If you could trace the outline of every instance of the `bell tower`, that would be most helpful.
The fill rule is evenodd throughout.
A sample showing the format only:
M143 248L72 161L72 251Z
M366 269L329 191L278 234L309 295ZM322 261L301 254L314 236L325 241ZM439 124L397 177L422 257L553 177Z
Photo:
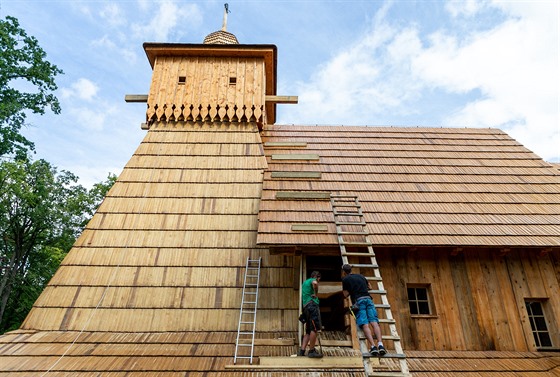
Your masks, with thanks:
M276 81L277 49L275 45L257 45L239 44L236 36L226 31L227 11L226 7L222 30L211 33L205 38L203 44L145 43L144 48L153 71L150 89L148 96L127 95L127 102L147 102L146 123L141 126L147 130L156 122L215 123L256 123L261 130L264 124L276 123L276 103L297 103L297 96L276 96Z

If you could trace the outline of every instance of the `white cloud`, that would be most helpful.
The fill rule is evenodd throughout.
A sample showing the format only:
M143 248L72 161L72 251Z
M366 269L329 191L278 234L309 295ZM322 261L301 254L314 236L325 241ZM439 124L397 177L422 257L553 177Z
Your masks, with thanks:
M70 88L62 88L62 98L76 98L87 101L92 101L96 96L99 88L96 84L89 80L84 78L80 78L72 84Z
M170 40L170 35L174 30L187 27L191 28L201 24L202 16L201 12L197 4L185 4L177 5L176 1L168 0L164 0L157 3L158 8L151 20L151 22L146 25L135 24L132 28L139 37L146 40L150 39L163 42Z
M442 114L429 114L430 119L439 119L441 126L460 127L494 127L502 129L530 149L539 149L542 158L549 160L560 160L559 151L559 94L560 71L559 52L559 2L458 2L454 1L447 4L447 10L454 16L462 16L461 22L476 22L479 11L500 12L502 21L482 31L467 26L468 34L455 35L448 29L440 29L429 35L420 35L419 27L409 26L405 28L394 26L385 14L385 8L377 13L370 31L322 66L309 82L299 82L296 91L300 97L300 104L295 112L295 121L299 123L322 123L335 124L352 119L352 123L375 124L380 115L422 112L420 101L443 101L445 96L466 97L461 107L439 108ZM313 109L321 109L319 114Z
M472 16L479 12L487 3L487 1L473 0L451 0L446 3L445 7L448 12L454 17L463 16Z
M108 25L112 27L119 27L127 24L126 19L121 9L118 4L114 3L109 3L102 8L99 13L102 19L105 20Z

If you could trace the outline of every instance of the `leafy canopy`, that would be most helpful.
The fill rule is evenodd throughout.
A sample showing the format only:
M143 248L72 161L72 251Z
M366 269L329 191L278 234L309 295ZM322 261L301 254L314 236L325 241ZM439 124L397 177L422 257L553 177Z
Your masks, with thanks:
M19 132L25 123L27 110L37 114L44 114L47 107L56 114L60 114L60 103L53 93L58 88L54 80L56 75L64 73L59 68L46 60L46 54L35 37L30 36L21 28L17 19L8 15L4 20L0 20L0 156L11 154L24 157L28 150L34 150L34 144Z

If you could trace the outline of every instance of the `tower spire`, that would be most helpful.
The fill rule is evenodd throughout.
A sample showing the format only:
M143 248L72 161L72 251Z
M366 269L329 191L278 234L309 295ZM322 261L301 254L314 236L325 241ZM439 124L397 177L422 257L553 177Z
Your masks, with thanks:
M212 33L206 36L202 44L240 44L234 34L227 32L227 16L229 12L230 14L228 3L224 3L224 9L223 22L221 30Z
M227 31L227 14L230 13L228 3L225 3L224 6L224 10L223 23L222 28L221 30L225 32Z

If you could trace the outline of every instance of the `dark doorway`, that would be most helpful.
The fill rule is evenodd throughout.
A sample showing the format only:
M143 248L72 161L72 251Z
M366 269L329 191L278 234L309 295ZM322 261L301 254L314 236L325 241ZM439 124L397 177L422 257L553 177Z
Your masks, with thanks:
M344 316L345 312L344 305L344 298L342 293L341 278L341 256L307 256L306 261L306 279L314 271L319 271L321 274L321 279L319 287L319 293L321 314L322 324L325 331L345 331L345 323Z

